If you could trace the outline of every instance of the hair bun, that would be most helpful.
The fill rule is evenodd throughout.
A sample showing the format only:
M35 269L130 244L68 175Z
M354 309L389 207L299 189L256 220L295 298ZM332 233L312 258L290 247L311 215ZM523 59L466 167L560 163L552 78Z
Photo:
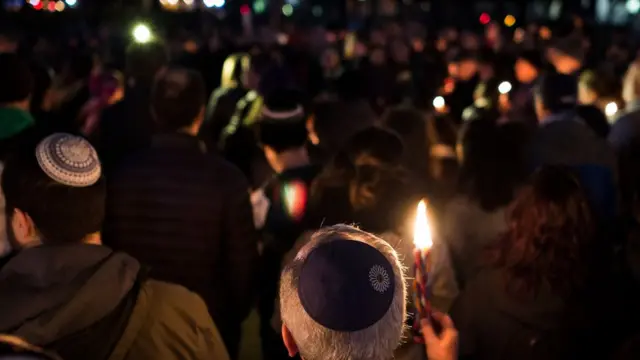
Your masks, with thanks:
M83 138L63 133L57 133L47 137L39 143L36 149L36 158L41 169L52 179L62 184L74 187L87 187L95 184L101 178L101 165L96 151L88 141Z

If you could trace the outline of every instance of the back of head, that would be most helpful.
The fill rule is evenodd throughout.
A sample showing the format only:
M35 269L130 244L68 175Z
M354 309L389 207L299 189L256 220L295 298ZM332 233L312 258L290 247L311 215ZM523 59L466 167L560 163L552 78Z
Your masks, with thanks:
M265 100L262 111L262 116L257 124L258 138L260 143L270 148L277 153L281 153L287 151L301 148L306 144L308 134L305 119L305 112L300 100L300 92L293 90L282 89L273 92Z
M568 75L558 73L553 71L549 71L541 76L536 85L535 90L536 99L548 112L555 113L575 108L577 101L577 81L575 77Z
M2 177L2 188L5 195L7 219L11 219L19 213L26 215L33 223L38 233L39 240L45 243L70 243L81 242L86 236L100 231L104 220L106 189L100 163L96 151L86 140L72 135L59 133L45 138L36 147L27 146L13 156L6 162ZM15 239L20 242L25 239Z
M406 173L401 165L404 147L399 137L390 131L375 127L371 127L354 135L336 156L323 173L319 177L314 188L318 195L322 193L323 187L335 185L347 187L348 191L349 202L354 210L371 210L379 204L384 204L388 197L395 191L403 190L401 186L408 180Z
M202 76L197 72L190 70L176 68L168 70L157 79L152 90L151 99L151 105L154 116L161 130L167 132L172 132L190 127L204 116L204 110L206 95L206 87Z
M592 218L588 203L577 177L568 168L560 166L545 166L535 173L526 187L519 193L511 207L507 217L509 227L495 254L495 265L505 271L507 283L507 291L516 296L524 296L532 294L548 283L552 292L561 296L574 296L584 283L593 230Z
M33 90L33 79L28 64L21 59L18 55L7 53L0 53L0 106L28 100Z
M149 43L133 43L127 48L126 55L126 74L128 78L134 79L137 84L146 84L150 85L152 81L161 69L167 66L169 62L169 55L163 43L159 42L153 42Z
M461 166L458 181L458 191L477 203L486 211L493 211L498 208L505 206L510 202L516 189L521 183L525 176L523 149L522 145L525 131L523 124L513 124L498 126L493 119L479 119L465 123L460 131L458 145L461 150Z
M395 251L389 244L373 235L345 225L336 225L316 232L309 243L300 250L294 260L285 266L281 276L280 289L280 305L283 323L293 338L302 358L309 360L337 360L342 359L365 360L385 360L393 357L393 352L399 344L404 329L406 288L401 264Z

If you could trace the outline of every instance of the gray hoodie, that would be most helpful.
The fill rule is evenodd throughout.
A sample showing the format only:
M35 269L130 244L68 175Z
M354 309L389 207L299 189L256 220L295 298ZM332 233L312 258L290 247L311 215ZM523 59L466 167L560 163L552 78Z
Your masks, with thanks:
M80 244L54 246L45 245L23 250L8 262L0 271L0 333L8 333L21 337L31 343L42 346L86 328L103 318L117 307L134 285L140 266L137 260L123 253L116 253L104 246Z

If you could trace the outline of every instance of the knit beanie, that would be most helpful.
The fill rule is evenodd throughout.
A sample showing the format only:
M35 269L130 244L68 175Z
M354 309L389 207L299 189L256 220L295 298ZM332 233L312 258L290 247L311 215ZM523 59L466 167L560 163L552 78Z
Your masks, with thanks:
M24 100L28 98L32 91L33 87L33 79L28 65L16 54L2 53L0 56L0 86L0 105Z

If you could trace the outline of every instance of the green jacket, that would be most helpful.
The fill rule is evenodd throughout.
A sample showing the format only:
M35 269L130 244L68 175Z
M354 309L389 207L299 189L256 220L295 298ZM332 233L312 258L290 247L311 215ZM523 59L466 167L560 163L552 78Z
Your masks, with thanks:
M163 360L184 360L188 359L199 360L229 360L226 349L202 299L197 295L180 286L152 280L145 283L140 292L128 324L120 340L116 346L109 360L142 360L146 359Z

